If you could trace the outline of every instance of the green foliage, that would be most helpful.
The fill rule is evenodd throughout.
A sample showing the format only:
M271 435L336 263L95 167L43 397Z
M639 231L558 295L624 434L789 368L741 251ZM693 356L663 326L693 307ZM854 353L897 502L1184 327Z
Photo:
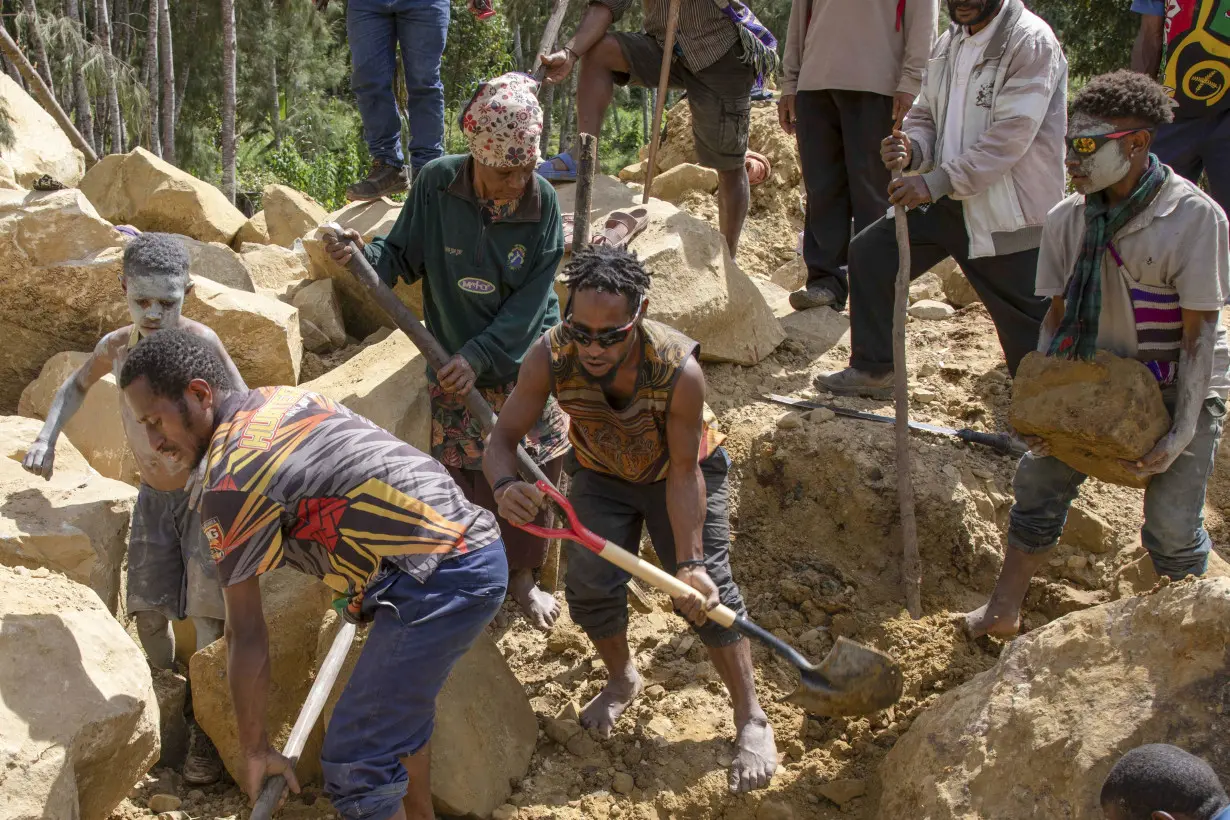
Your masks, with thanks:
M1049 23L1064 47L1074 86L1083 85L1084 81L1094 76L1128 66L1131 50L1139 25L1139 16L1130 12L1131 0L1028 0L1027 5Z
M15 135L12 126L12 119L8 109L8 103L4 98L0 97L0 150L6 150L12 148L15 144Z
M237 163L240 189L257 195L267 184L276 183L288 185L310 195L330 212L345 205L345 188L367 172L367 153L362 141L356 138L339 151L318 152L305 158L291 140L283 140L278 146L256 140L242 142Z

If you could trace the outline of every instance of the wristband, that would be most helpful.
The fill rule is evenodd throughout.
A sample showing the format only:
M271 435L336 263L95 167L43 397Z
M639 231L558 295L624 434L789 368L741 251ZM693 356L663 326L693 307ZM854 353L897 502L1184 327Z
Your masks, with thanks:
M697 566L704 568L704 559L686 559L681 561L677 561L676 568L677 566L677 571L689 567Z
M502 488L510 484L515 483L521 480L519 476L513 475L505 476L497 480L492 486L492 492L493 496Z
M561 48L572 56L573 61L579 61L579 56L570 46L565 45Z

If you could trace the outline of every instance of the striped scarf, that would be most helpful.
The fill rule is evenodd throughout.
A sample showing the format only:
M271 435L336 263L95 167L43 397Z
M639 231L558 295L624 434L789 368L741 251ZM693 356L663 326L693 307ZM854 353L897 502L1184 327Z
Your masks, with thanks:
M1107 203L1104 191L1086 197L1084 243L1067 288L1064 316L1048 350L1048 355L1060 358L1090 360L1095 356L1102 300L1101 277L1103 254L1112 238L1148 205L1169 177L1170 169L1150 153L1148 167L1135 188L1124 200L1113 206Z
M756 86L763 86L766 76L776 72L779 64L777 49L778 42L772 33L761 23L753 12L739 0L713 0L716 6L730 19L736 24L743 51L743 62L752 66L757 72Z

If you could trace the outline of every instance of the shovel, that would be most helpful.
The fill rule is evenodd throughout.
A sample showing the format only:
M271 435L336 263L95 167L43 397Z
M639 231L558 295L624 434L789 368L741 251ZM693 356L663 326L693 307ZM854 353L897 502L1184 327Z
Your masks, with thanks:
M799 670L801 683L783 701L792 703L817 716L851 716L872 713L892 706L902 695L903 680L900 668L888 654L840 637L825 659L818 666L767 630L722 604L707 612L707 617L767 646ZM699 592L668 573L596 534L581 524L573 507L552 484L539 480L535 485L563 511L569 523L567 529L550 529L531 524L520 525L521 529L541 537L573 540L626 572L675 598L699 597Z

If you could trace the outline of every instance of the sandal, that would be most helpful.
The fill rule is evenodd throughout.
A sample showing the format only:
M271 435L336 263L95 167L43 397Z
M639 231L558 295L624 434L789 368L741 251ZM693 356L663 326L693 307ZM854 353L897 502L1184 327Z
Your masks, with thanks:
M568 152L564 152L540 163L536 170L539 175L551 182L575 182L577 178L577 170L575 162ZM556 159L563 161L565 169L558 168L555 164Z
M745 155L745 165L750 185L756 185L761 183L768 179L772 171L771 166L768 159L763 155L754 151L748 150Z
M628 212L622 211L615 211L610 214L601 233L593 237L592 243L596 245L604 245L616 248L624 248L640 233L644 230L648 222L648 209L641 207Z

